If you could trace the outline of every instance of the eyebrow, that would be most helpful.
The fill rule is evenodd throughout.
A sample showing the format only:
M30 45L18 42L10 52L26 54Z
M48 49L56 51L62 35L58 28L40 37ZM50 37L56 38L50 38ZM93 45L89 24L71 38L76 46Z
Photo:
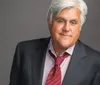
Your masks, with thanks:
M55 20L59 20L68 21L62 17L55 17Z
M66 20L62 17L55 17L56 21L58 19Z
M60 19L66 21L67 21L65 18L61 17L55 17L55 20ZM74 19L71 19L71 22L73 20L78 21L75 17Z

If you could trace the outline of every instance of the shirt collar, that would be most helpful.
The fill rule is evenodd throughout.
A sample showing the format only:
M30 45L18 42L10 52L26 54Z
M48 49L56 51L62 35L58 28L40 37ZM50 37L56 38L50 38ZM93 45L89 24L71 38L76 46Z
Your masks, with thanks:
M73 45L64 51L61 55L63 55L63 53L67 52L68 54L72 55L75 47L75 44ZM52 50L50 51L56 56L54 49L52 45L52 40L51 38L48 46L48 50Z

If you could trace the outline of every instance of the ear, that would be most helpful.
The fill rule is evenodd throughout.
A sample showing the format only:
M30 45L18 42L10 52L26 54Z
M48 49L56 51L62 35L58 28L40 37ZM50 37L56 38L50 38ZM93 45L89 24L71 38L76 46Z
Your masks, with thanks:
M52 24L53 22L49 20L47 20L47 21L49 28L52 28Z
M52 28L54 21L54 16L52 16L52 19L47 20L49 28Z

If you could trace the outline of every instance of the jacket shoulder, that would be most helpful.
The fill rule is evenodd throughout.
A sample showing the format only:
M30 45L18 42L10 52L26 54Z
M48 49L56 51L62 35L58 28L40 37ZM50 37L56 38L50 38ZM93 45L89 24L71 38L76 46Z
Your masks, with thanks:
M19 50L21 52L26 52L29 51L27 52L41 48L43 48L47 47L49 42L49 38L39 38L41 39L36 39L24 41L19 42L16 47L16 50Z
M83 44L85 48L85 50L87 54L92 56L95 55L100 57L100 52L87 45L85 44Z
M32 43L36 44L35 43L45 42L49 40L49 38L38 38L40 39L35 39L23 41L22 41L17 44L32 44L30 43L34 44Z
M94 62L99 65L100 68L100 52L94 49L87 45L82 43L84 47L86 54L87 55L89 60Z
M29 46L27 47L31 46L35 46L40 45L46 43L50 42L49 41L49 38L39 38L41 39L36 39L23 41L19 42L17 45L22 47L26 46L25 47Z

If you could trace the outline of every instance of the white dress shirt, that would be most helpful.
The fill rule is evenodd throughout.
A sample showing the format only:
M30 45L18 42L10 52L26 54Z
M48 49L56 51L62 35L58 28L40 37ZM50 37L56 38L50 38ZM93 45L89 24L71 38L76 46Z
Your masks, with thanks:
M44 63L45 67L44 65L44 70L42 82L42 85L45 85L46 81L47 78L50 71L54 65L55 64L54 60L50 55L48 51L49 50L51 50L52 53L56 56L56 55L51 42L53 41L51 39L50 42L48 46L48 48L46 54L45 65ZM61 55L65 52L69 53L70 55L66 58L64 60L61 64L60 66L61 70L61 76L62 74L61 79L61 83L63 80L68 67L71 57L71 56L73 53L73 52L75 45L72 46L63 52Z

